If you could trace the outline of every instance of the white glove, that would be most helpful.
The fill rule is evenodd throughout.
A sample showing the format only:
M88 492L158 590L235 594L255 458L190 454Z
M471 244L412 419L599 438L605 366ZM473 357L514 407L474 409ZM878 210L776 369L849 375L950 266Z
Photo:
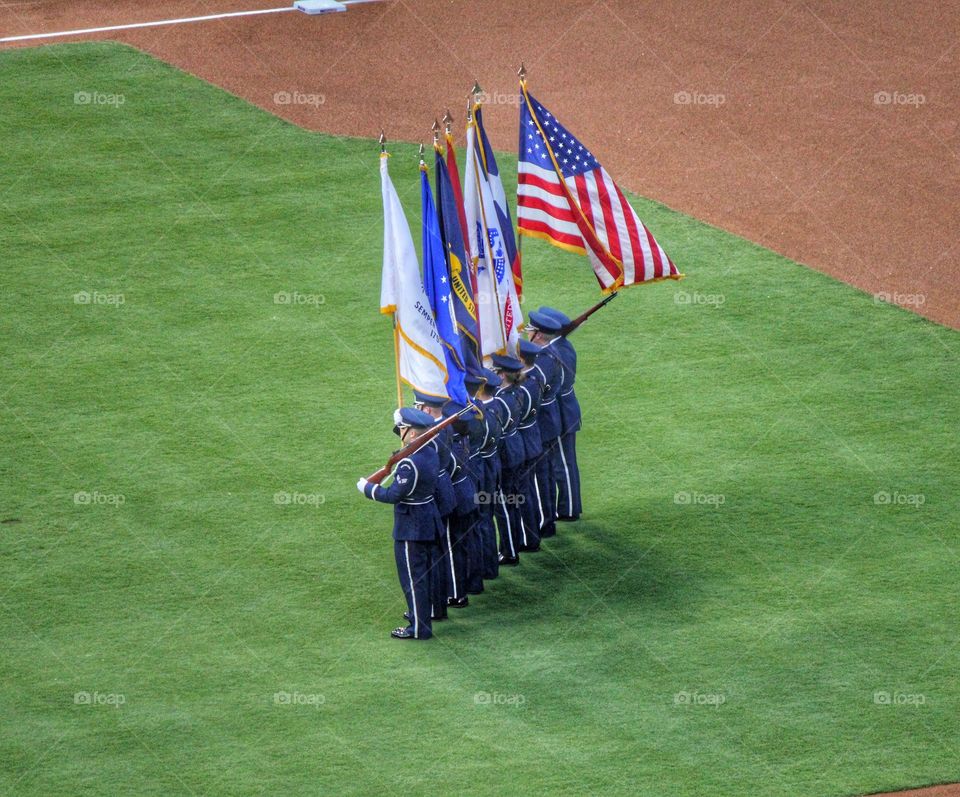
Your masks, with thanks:
M360 492L365 494L365 488L369 483L366 478L360 478L357 483L357 488Z

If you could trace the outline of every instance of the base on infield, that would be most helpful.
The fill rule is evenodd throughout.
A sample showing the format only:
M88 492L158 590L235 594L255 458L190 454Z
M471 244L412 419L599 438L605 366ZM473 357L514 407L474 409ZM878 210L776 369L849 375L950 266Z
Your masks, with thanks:
M298 0L294 4L294 8L311 15L347 11L346 7L344 3L333 0Z

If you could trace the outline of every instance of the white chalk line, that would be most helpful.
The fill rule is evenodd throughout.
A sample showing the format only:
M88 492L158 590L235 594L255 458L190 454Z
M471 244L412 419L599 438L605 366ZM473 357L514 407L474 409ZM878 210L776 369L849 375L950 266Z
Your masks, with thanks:
M210 15L151 21L56 32L22 35L0 38L0 43L7 43L41 39L91 34L124 30L197 22L227 18L271 14L297 10L292 5L279 8L232 12L228 12ZM374 2L378 0L342 0L346 6L361 3Z

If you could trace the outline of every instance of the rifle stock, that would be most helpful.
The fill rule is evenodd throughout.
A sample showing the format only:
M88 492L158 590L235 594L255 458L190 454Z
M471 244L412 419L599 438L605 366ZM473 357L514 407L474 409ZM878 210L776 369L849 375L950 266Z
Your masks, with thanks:
M574 319L567 325L562 328L559 333L559 337L565 337L574 331L588 319L593 314L599 310L615 298L619 293L615 291Z
M464 409L429 428L412 441L391 455L388 459L386 465L366 478L369 483L380 484L392 471L394 466L403 459L410 456L429 442L448 426L472 408L471 405L467 405Z

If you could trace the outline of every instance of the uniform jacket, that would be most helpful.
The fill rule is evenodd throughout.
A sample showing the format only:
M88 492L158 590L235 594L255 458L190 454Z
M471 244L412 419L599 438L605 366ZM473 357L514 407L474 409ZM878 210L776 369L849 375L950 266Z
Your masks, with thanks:
M393 480L389 487L370 483L365 486L365 495L374 500L395 505L393 539L400 541L435 541L441 537L443 528L434 496L437 484L438 458L436 449L428 443L410 456L400 461L393 474Z
M499 413L503 432L500 441L501 464L503 468L512 469L520 467L525 459L525 447L519 431L519 423L522 411L521 403L517 393L520 387L512 385L497 390L493 403L499 407Z
M548 345L558 356L563 364L564 384L559 397L563 434L578 431L581 427L581 409L574 390L577 362L577 355L571 343L565 338L557 338Z
M553 351L543 351L538 354L535 360L534 370L540 374L543 387L541 398L541 407L537 417L542 441L545 444L560 436L562 430L561 411L558 397L564 388L564 369L559 360L559 354Z
M524 441L525 455L525 461L534 460L542 454L541 432L537 420L540 409L543 384L540 380L540 373L533 369L528 371L526 377L519 386L519 394L525 399L522 403L523 410L519 425L519 430Z

